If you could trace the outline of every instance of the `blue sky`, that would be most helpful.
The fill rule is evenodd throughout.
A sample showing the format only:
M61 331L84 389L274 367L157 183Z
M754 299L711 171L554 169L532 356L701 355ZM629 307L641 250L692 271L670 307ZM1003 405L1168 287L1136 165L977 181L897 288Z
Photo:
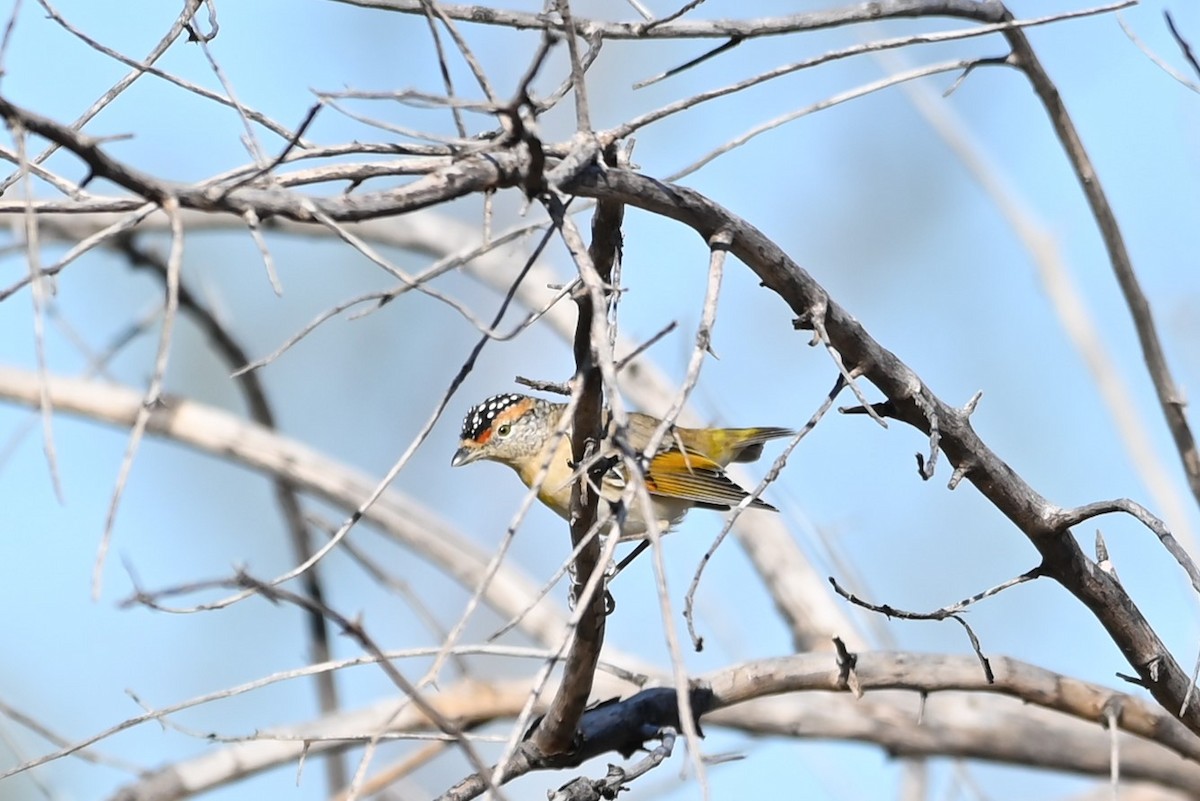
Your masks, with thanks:
M1065 506L1124 496L1155 506L1023 246L988 194L901 89L890 89L768 132L684 180L769 233L943 399L958 404L983 391L973 423L985 441L1049 500ZM292 561L266 479L162 442L144 442L122 504L100 600L90 600L90 575L127 434L61 415L54 422L66 503L55 501L36 429L0 467L0 582L10 603L0 697L75 740L139 712L126 691L155 706L303 664L303 624L296 611L251 601L218 613L174 616L117 608L133 587L125 563L151 588L221 575L240 564L265 577L287 570ZM830 415L796 452L786 473L767 493L825 574L847 577L823 556L830 547L855 568L857 592L902 608L929 609L963 598L1033 567L1037 553L971 486L947 491L948 467L921 483L912 460L925 438L896 424L884 431L861 417ZM1117 214L1180 386L1189 398L1200 381L1198 127L1200 98L1152 64L1109 15L1034 29L1029 36L1062 93ZM363 319L336 319L262 372L285 432L378 477L408 445L475 340L474 329L445 307L411 295ZM923 83L939 112L954 118L1053 242L1094 320L1115 372L1127 383L1152 445L1186 511L1177 529L1200 526L1143 366L1134 331L1082 194L1026 80L1013 70L978 69L947 99L948 75ZM319 90L440 90L423 20L332 3L219 4L220 33L211 48L241 100L290 126L299 123ZM251 238L241 233L188 235L183 272L256 357L270 352L325 307L392 281L341 245L272 234L269 240L285 293L274 296ZM818 405L835 376L828 357L791 331L789 310L731 261L710 359L693 398L705 417L734 424L801 425ZM493 343L397 484L490 548L522 498L517 480L495 464L449 470L460 417L475 400L511 388L515 373L559 380L571 371L569 344L539 329L512 341ZM691 58L705 45L608 43L596 66L590 97L595 125L603 128L675 99L864 39L967 26L947 20L889 24L754 41L673 79L633 92L631 83ZM88 126L94 136L135 135L109 144L109 151L153 175L195 181L247 162L237 115L145 77ZM681 326L651 352L670 376L682 378L703 295L708 254L691 231L631 209L627 216L621 332L641 341L673 319ZM760 122L881 77L890 66L863 56L783 78L669 119L638 134L635 159L643 173L663 177ZM1112 686L1127 666L1092 618L1059 587L1038 581L980 605L969 617L987 649ZM745 751L750 759L711 770L715 798L751 783L799 782L811 800L881 797L894 791L899 768L873 747L761 741L713 733L704 749ZM0 86L3 96L62 122L73 119L126 71L77 42L27 1L11 36ZM711 565L699 598L711 648L687 659L693 672L788 651L788 638L741 553L728 542ZM1185 666L1194 660L1197 608L1182 576L1147 531L1128 519L1103 518L1078 529L1086 549L1100 526L1124 585ZM157 283L101 252L73 264L59 279L55 312L97 350L159 299ZM399 599L372 586L342 554L326 563L331 602L350 615L361 610L379 640L395 648L432 642ZM58 10L83 31L123 53L144 54L165 31L177 9L153 2L70 2ZM310 686L295 682L179 717L184 726L234 735L315 715ZM244 410L223 366L190 323L179 325L166 388L239 413ZM612 643L666 665L657 615L648 564L630 574L608 633ZM366 529L353 536L422 593L446 625L458 618L465 596ZM536 37L462 25L501 96L512 91ZM146 726L105 743L105 750L151 767L213 747L186 733ZM512 556L534 576L548 577L564 554L562 522L538 508L520 532ZM1160 17L1164 7L1200 42L1200 14L1182 4L1146 3L1124 12L1124 20L1153 50L1187 71ZM102 797L131 779L120 772L64 760L37 772L58 798ZM721 518L697 513L666 545L676 605ZM1084 783L1046 774L973 766L974 777L990 794L1050 799ZM0 363L34 366L30 294L22 291L0 305ZM884 625L896 648L963 653L968 647L957 625L893 621ZM213 797L324 797L320 774L281 769ZM154 333L126 348L110 367L112 378L142 388L153 370ZM998 38L904 49L910 65L1004 52ZM211 88L220 87L197 46L177 43L160 66ZM347 706L366 704L393 691L378 673L360 669L340 680ZM78 375L88 361L54 323L45 343L51 371ZM310 133L321 143L388 136L324 111ZM451 132L447 114L376 103L369 113L409 126ZM498 298L470 279L450 275L438 285L488 315ZM698 16L769 15L796 10L790 3L710 4ZM696 797L670 766L632 795ZM27 424L29 411L0 404L0 441ZM574 121L566 108L543 123L547 140L568 136ZM11 248L0 259L4 287L29 269ZM445 766L417 776L428 790L448 786L458 769ZM0 799L35 798L34 785L22 778L0 788ZM48 745L4 722L27 758ZM520 221L516 197L500 198L497 227ZM73 156L57 154L50 167L71 178L85 173ZM476 222L481 204L472 198L449 211ZM416 271L428 257L394 252L396 263ZM934 788L951 784L950 765L935 763ZM555 779L533 776L514 795L552 785ZM1047 13L1043 3L1013 3L1018 15ZM570 261L553 247L548 259L565 278ZM594 3L576 12L617 16L614 7ZM469 88L469 74L456 62L456 85ZM43 262L65 250L47 243ZM268 154L282 142L262 135Z

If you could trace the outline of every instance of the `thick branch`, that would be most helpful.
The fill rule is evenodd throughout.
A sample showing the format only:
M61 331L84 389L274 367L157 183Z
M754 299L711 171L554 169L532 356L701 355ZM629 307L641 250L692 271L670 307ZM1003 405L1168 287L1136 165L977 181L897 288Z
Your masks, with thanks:
M89 166L93 177L104 178L148 200L160 203L167 197L174 197L181 207L212 212L231 212L240 215L252 210L261 220L277 216L304 222L315 222L323 217L338 221L355 221L415 210L469 195L517 185L521 177L522 159L495 153L467 156L395 190L330 197L305 196L286 191L241 187L225 190L219 187L197 186L158 179L107 155L94 138L42 116L21 108L0 96L0 116L73 152Z
M289 482L299 489L345 509L353 509L371 492L377 480L334 460L301 443L219 409L168 395L151 412L146 431ZM487 573L489 555L416 500L391 487L363 516L395 540L407 545L465 587L475 588ZM488 582L482 598L505 618L521 616L521 629L543 644L556 648L566 628L566 616L546 599L529 608L530 600L539 597L539 585L511 565L503 565ZM80 415L99 422L126 428L131 425L141 405L141 394L131 389L95 381L49 376L46 383L55 412ZM38 374L0 364L0 399L36 407L40 395Z
M1123 772L1168 786L1200 793L1200 741L1163 711L1147 701L1006 658L997 658L995 683L987 683L972 657L913 653L862 653L855 668L866 696L860 699L847 692L838 669L829 654L803 654L736 665L708 675L719 709L706 715L703 722L753 733L817 739L843 739L871 743L909 754L970 756L1106 776L1107 733L1098 723L1109 705L1118 709L1117 725L1123 733L1121 756ZM262 739L229 745L159 770L123 791L121 801L173 801L295 760L306 750L311 756L354 747L365 732L393 735L426 729L429 723L415 707L389 700L370 707L262 733ZM527 700L528 679L499 683L462 682L429 697L443 715L465 728L493 720L517 717ZM607 696L623 691L611 676L600 673L597 689ZM522 758L526 771L535 768Z
M572 487L570 530L573 547L578 548L596 524L599 499L598 489L603 479L604 466L594 458L599 451L603 433L603 383L596 350L607 345L606 339L595 336L597 330L605 330L606 306L602 295L589 291L586 285L574 295L578 313L573 347L579 396L573 419L571 443L573 464L584 467ZM573 750L576 728L591 692L592 680L603 642L606 612L605 592L601 590L579 602L586 604L565 663L563 684L534 735L533 743L542 754L552 756ZM599 281L608 283L617 254L623 205L606 201L598 205L593 221L593 241L588 257ZM596 570L600 569L600 541L593 536L579 552L575 562L576 587L585 587ZM560 223L565 210L556 198L551 198L552 213Z
M867 646L855 623L824 589L824 577L812 568L780 516L738 516L734 521L734 532L763 581L792 636L795 651L830 649L831 636L838 635L853 649L862 650ZM348 229L366 241L441 257L444 265L449 253L472 253L472 247L479 239L478 228L429 209L411 214L350 223ZM662 417L675 398L676 386L652 361L641 357L620 373L622 394L643 411ZM52 236L74 244L117 222L121 218L113 213L88 215L46 215L41 218L42 239ZM502 293L511 287L515 271L501 250L484 251L466 262L464 269ZM531 309L542 308L553 294L546 286L560 279L549 266L539 260L517 290L517 299ZM244 221L233 216L208 214L192 210L183 212L184 227L190 232L205 230L244 230ZM541 321L566 340L573 336L575 322L566 303L549 307ZM272 231L319 238L334 236L328 228L280 219L272 220ZM141 222L135 231L158 231L166 228L165 215L154 213ZM741 465L731 465L728 472L742 485L754 480ZM613 351L628 355L635 346L618 332ZM704 421L686 408L677 421L682 425L700 425ZM0 289L0 299L20 286L15 284L10 290ZM452 249L449 243L463 243Z
M1045 710L1015 703L1008 699L982 696L936 695L923 704L913 697L896 698L885 692L858 700L849 694L808 693L787 698L759 700L715 713L705 720L706 725L736 725L742 731L800 739L826 740L830 738L876 744L895 757L955 757L1103 776L1109 775L1111 733L1096 725L1083 725ZM1174 789L1185 789L1191 798L1200 795L1200 768L1136 737L1120 734L1118 742L1122 778L1147 779Z
M1181 710L1190 681L1123 588L1086 558L1062 520L1062 511L1040 495L986 445L972 429L966 413L941 401L901 359L873 339L856 319L831 299L825 289L759 230L697 192L627 171L591 169L576 176L565 188L582 196L612 198L685 223L706 239L725 227L735 233L731 251L755 272L766 287L780 295L800 320L822 319L830 341L847 366L857 370L888 397L888 414L928 434L932 415L939 421L941 447L954 466L1027 536L1043 557L1043 573L1059 582L1089 608L1112 637L1147 689L1169 710ZM1181 720L1194 732L1200 732L1200 710L1194 705L1181 713Z
M964 690L1005 695L1073 717L1104 725L1108 708L1116 708L1118 729L1156 742L1200 765L1200 740L1163 709L1138 697L1083 681L1004 656L990 658L994 676L989 680L972 656L882 652L857 653L853 670L856 688L864 692L887 690L907 690L925 694ZM750 700L776 694L810 690L845 691L848 687L848 669L836 665L832 655L799 654L735 665L702 678L714 689L716 708L728 708Z

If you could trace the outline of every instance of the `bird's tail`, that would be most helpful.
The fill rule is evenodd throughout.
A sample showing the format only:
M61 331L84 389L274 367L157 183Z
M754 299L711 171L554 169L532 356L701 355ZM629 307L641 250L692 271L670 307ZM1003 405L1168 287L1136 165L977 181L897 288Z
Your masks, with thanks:
M753 427L755 428L722 429L720 436L725 442L725 446L732 455L728 462L753 462L761 457L764 443L774 439L791 436L795 433L793 430L779 427Z

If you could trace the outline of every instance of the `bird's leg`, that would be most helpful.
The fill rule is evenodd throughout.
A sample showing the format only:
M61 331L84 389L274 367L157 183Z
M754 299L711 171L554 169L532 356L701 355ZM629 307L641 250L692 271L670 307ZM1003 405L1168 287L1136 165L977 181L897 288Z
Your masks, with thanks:
M628 558L614 568L614 562L610 560L605 569L604 588L604 615L610 615L615 611L616 605L615 599L607 588L607 584L620 570L628 562ZM576 608L578 597L577 593L581 586L574 581L575 571L573 562L567 569L571 580L568 592L568 607L572 612Z
M610 581L614 578L637 557L649 547L650 543L650 539L643 539L636 545L634 549L619 562L616 565L608 579Z

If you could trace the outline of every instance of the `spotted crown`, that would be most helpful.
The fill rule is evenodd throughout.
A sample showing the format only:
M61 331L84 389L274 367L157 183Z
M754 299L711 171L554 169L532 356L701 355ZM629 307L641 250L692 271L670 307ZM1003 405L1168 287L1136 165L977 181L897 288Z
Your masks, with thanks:
M483 433L489 428L497 415L514 405L526 400L526 396L513 393L503 393L487 398L469 410L464 419L460 438L467 440L478 440Z

